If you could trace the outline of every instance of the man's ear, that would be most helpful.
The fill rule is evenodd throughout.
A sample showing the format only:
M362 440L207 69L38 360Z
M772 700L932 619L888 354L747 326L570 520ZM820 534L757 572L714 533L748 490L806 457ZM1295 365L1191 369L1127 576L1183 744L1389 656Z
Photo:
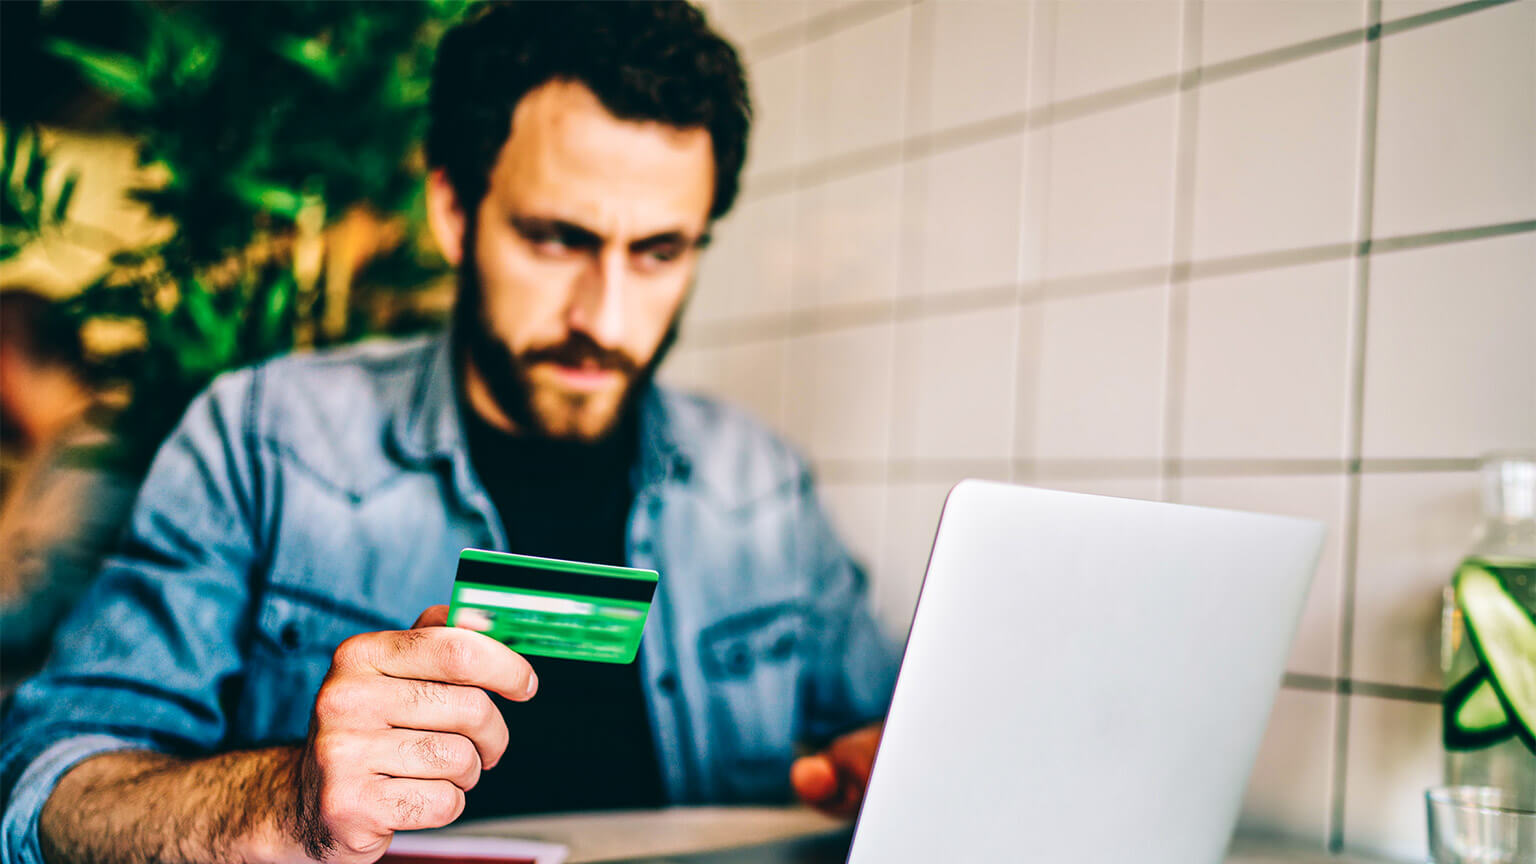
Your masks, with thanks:
M431 170L428 176L426 190L426 208L429 227L443 257L453 267L458 267L461 261L466 224L465 215L452 184L442 168Z

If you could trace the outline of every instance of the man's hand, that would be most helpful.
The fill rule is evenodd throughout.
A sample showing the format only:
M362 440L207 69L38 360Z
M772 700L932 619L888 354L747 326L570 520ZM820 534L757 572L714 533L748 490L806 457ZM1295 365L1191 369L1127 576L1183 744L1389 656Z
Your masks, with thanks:
M63 775L39 815L39 842L49 864L140 864L144 862L292 862L305 859L362 864L382 857L394 831L445 825L461 814L465 791L475 785L482 768L495 765L509 744L507 727L485 688L521 702L532 696L538 684L529 663L503 645L469 630L445 627L447 606L434 606L423 613L412 630L372 633L353 637L339 647L317 698L307 744L231 752L190 760L144 751L109 752L86 759Z
M508 744L508 728L486 689L515 701L527 701L537 690L537 678L527 661L498 642L469 630L446 627L447 606L434 606L423 612L411 630L368 633L349 638L334 653L331 669L317 695L310 736L301 760L296 839L309 857L339 862L372 862L386 850L394 831L442 827L457 818L464 808L465 793L477 783L481 770L498 764Z
M791 784L802 801L830 815L849 818L857 812L862 802L883 728L882 723L869 726L838 738L824 752L797 759L791 769Z

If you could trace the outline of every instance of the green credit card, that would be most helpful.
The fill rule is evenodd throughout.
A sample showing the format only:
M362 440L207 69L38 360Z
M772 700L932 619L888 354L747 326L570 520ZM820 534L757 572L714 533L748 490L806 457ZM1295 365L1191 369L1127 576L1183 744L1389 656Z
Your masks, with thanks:
M481 630L520 654L611 663L629 663L634 661L659 576L656 571L549 559L468 548L461 551L449 613L449 623Z

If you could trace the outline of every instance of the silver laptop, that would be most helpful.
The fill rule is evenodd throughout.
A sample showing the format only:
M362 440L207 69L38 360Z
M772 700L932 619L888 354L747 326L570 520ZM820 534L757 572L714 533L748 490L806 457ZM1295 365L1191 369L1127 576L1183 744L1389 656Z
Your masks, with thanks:
M852 844L849 864L1022 861L1085 864L1218 864L1223 858L1324 538L1321 524L1297 519L966 481L953 488L943 510L884 735Z
M1322 543L1322 524L1288 518L966 481L952 489L941 516L887 724L850 851L846 830L746 848L631 861L638 864L929 864L936 862L1037 862L1051 864L1220 864L1225 853Z

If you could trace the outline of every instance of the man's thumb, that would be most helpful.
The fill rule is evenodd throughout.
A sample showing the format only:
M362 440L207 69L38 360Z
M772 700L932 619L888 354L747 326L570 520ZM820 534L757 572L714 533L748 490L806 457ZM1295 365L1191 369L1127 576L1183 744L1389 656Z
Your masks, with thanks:
M434 626L443 626L447 624L449 608L448 604L438 604L426 608L417 618L411 629L417 629Z

